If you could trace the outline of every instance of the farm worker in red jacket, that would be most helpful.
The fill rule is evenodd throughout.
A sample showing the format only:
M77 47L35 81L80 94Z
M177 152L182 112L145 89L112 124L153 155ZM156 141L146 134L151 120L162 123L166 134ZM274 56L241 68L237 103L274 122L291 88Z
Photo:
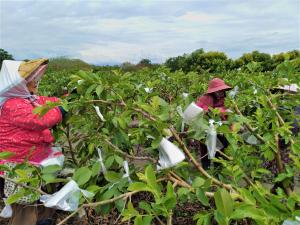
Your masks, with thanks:
M224 104L226 95L226 91L233 89L230 86L226 85L224 81L223 80L218 78L213 78L209 83L207 92L202 96L197 99L196 105L197 105L207 112L210 108L217 108L219 109L221 113L225 114L227 110L226 109Z
M60 100L57 98L52 98L36 95L39 81L45 72L48 65L48 59L39 59L26 62L7 60L3 60L0 76L0 152L5 151L12 152L14 155L6 160L0 159L0 164L4 164L13 167L17 164L23 162L26 158L31 164L38 165L52 153L51 147L54 141L54 138L51 133L50 128L62 121L64 112L62 108L57 107L52 109L40 118L39 115L33 114L33 109L38 106L44 105L48 101L55 102ZM37 214L37 208L32 206L25 206L20 204L28 203L28 199L24 198L12 206L13 210L13 214L10 223L12 225L36 225L38 219L47 219L45 218L37 218L41 216ZM4 192L6 196L15 193L12 189L13 184L5 180L5 185Z

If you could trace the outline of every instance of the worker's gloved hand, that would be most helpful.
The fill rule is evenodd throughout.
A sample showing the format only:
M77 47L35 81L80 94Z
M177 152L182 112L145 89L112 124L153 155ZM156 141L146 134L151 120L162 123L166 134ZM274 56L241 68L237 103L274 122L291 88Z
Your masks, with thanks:
M58 108L59 108L62 115L63 119L66 117L67 113L67 110L66 112L62 106L58 106Z

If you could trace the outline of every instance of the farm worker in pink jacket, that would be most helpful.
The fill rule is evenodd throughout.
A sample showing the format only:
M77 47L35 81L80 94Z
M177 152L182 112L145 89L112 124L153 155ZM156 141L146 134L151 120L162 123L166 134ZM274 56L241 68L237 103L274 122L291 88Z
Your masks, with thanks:
M0 159L0 164L4 164L12 167L19 163L23 163L26 158L31 164L38 165L52 153L51 147L54 141L54 138L51 133L50 128L61 122L64 114L64 109L57 107L52 109L40 118L39 115L33 114L33 109L44 104L48 101L53 102L59 101L59 98L52 98L36 95L39 81L45 72L48 65L48 59L39 59L26 62L7 60L3 60L0 76L0 152L12 152L14 155L6 160ZM36 207L28 206L24 206L20 204L13 204L13 215L10 222L11 225L35 225L38 219L37 211ZM5 195L14 194L11 189L12 184L7 185L8 181L5 181ZM21 199L21 203L27 203L27 199Z
M202 96L197 99L196 105L197 105L207 112L211 106L211 108L217 108L219 109L221 113L225 114L226 110L226 109L224 104L226 95L226 91L233 89L230 86L226 85L224 81L223 80L218 78L213 78L209 83L207 92Z
M226 120L226 114L227 110L224 104L226 95L226 91L232 89L230 86L226 85L224 81L223 80L218 78L213 78L215 79L210 80L208 85L208 89L206 93L202 96L197 99L196 104L196 105L200 107L206 112L208 112L210 108L214 108L212 109L218 108L220 111L222 120ZM200 144L201 146L199 150L200 150L202 166L206 169L209 167L210 161L208 158L207 153L207 148L204 144ZM228 146L228 142L224 136L222 135L218 135L217 137L222 144L224 149ZM201 157L204 156L206 157Z

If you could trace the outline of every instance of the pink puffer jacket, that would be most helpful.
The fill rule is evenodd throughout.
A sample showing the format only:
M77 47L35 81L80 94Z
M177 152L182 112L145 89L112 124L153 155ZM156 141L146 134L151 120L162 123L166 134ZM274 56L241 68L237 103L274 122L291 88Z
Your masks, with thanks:
M0 152L7 151L12 152L16 155L5 160L0 160L0 164L8 162L22 163L27 157L31 163L35 163L37 164L49 156L51 150L51 146L54 141L54 138L49 129L57 124L63 119L59 108L55 108L51 110L41 118L31 111L36 107L29 100L20 98L11 98L5 102L1 110L0 119ZM52 98L40 96L35 102L40 105L44 104L48 101L54 102L59 100L56 98Z

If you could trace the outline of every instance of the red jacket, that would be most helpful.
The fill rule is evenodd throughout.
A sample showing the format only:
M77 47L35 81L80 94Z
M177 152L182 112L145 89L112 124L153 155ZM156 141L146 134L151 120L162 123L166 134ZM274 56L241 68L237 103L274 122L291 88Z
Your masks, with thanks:
M30 162L39 164L38 163L47 158L51 151L51 146L54 141L54 139L49 128L53 127L63 119L59 108L55 108L51 110L41 118L32 112L35 107L29 100L20 98L11 98L4 103L0 115L0 152L5 151L9 151L15 153L15 155L5 160L0 160L0 163L7 162L21 162L28 157ZM54 102L59 100L56 98L52 98L41 96L34 102L40 105L45 104L47 100Z

